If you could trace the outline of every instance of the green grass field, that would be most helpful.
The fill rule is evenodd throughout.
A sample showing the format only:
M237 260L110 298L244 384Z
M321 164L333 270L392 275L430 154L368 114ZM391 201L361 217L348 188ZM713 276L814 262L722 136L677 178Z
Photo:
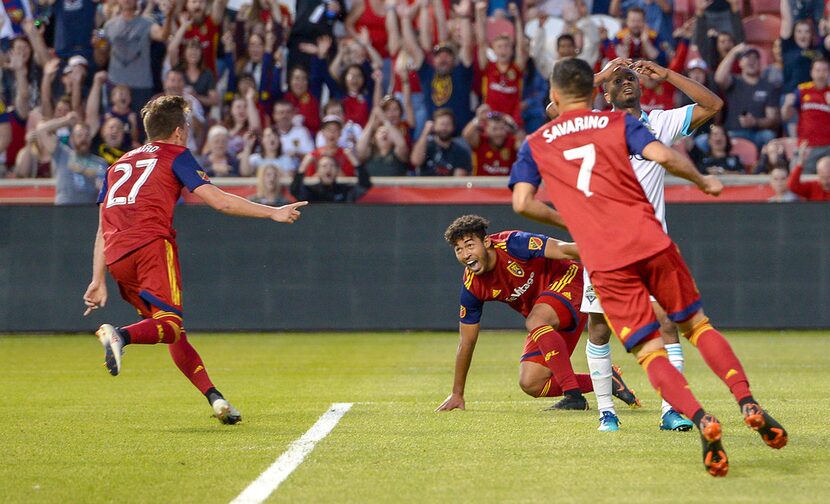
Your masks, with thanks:
M224 427L211 417L209 405L175 368L164 347L127 347L122 375L113 379L103 368L101 348L93 336L0 336L0 387L6 400L5 421L0 422L0 501L5 502L230 502L335 402L355 402L353 408L270 498L268 502L754 502L825 502L830 492L830 437L827 430L830 382L830 336L815 332L731 332L727 334L748 371L756 397L790 430L790 445L778 452L767 448L756 434L744 427L732 397L687 344L687 377L699 399L724 422L724 442L731 460L730 474L724 480L708 477L701 464L698 434L658 431L659 401L635 361L614 341L614 355L629 385L639 391L645 407L631 411L618 404L623 430L617 433L597 433L597 412L541 412L552 400L528 398L517 387L518 358L525 336L517 332L494 332L481 335L467 388L467 412L432 413L450 391L457 335L449 333L325 334L192 334L191 340L202 355L214 382L243 413L244 424ZM578 348L572 361L579 372L586 370L584 347Z

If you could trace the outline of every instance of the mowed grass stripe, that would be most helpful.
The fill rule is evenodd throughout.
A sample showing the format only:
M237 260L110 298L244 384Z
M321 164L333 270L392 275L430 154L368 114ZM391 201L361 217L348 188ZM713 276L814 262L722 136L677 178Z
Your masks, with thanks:
M826 414L830 407L830 336L817 332L732 332L726 333L746 367L756 396L791 431L790 445L778 452L764 446L757 434L745 428L731 395L686 343L687 376L697 397L724 422L724 441L732 463L729 476L721 481L707 476L701 465L697 434L659 432L659 400L634 360L613 342L613 357L644 401L643 410L618 409L623 429L617 434L597 433L597 412L541 412L554 401L528 398L517 388L518 359L526 334L515 332L484 332L479 340L466 392L467 412L432 413L450 391L457 335L451 333L269 334L189 335L220 390L243 412L244 424L232 427L218 425L205 401L178 372L163 347L128 347L122 376L113 379L103 370L100 346L93 336L0 336L0 385L12 412L0 426L4 463L0 465L0 495L4 502L230 502L333 403L348 401L357 404L266 502L534 502L554 497L559 502L817 502L830 493ZM572 359L578 372L587 370L582 345Z

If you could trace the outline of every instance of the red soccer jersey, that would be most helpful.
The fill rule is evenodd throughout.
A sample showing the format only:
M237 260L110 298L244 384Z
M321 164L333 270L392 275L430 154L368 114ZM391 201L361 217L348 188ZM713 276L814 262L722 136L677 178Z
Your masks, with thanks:
M543 257L548 237L519 231L505 231L489 236L496 251L496 263L493 270L477 275L465 268L461 293L460 321L467 324L475 324L480 321L483 303L490 301L499 301L507 304L526 318L537 299L544 292L549 291L556 296L559 288L574 282L582 283L582 266L577 262L548 259ZM571 302L566 297L562 296L564 302Z
M284 99L293 105L297 114L302 116L304 120L303 124L312 134L316 134L320 128L321 124L319 103L316 98L307 92L303 95L299 97L289 92L284 95Z
M344 112L344 117L347 122L350 120L364 128L367 123L369 118L369 106L368 102L364 96L359 94L355 95L348 94L342 101Z
M667 248L671 243L636 177L628 155L640 156L644 147L656 140L643 124L625 112L592 112L588 110L577 110L564 113L529 136L520 149L511 174L510 186L518 182L528 182L538 186L540 174L545 182L549 196L566 223L571 234L579 246L582 260L589 271L611 271L651 256Z
M488 62L482 73L482 101L494 111L503 113L512 117L517 124L521 124L521 98L523 73L515 63L511 63L504 72L500 71L498 65L493 62Z
M817 89L812 81L798 85L797 99L800 106L800 114L797 129L799 140L806 140L811 147L830 145L830 129L828 125L830 121L830 87Z
M195 39L199 40L203 50L203 60L205 67L209 68L216 76L217 72L217 55L219 39L219 27L215 24L210 16L205 16L203 23L199 25L193 24L185 33L184 40ZM184 47L182 47L182 56L184 53Z
M183 186L192 191L210 181L189 150L181 146L159 142L152 142L126 153L108 169L98 200L104 206L101 212L101 224L105 246L104 251L107 265L111 264L129 253L158 238L164 238L173 241L176 236L172 226L174 208Z
M346 155L344 149L338 146L336 151L332 156L337 162L341 172L337 175L352 177L355 176L355 168L354 166ZM325 147L320 147L313 150L310 154L314 159L315 163L307 167L305 175L308 176L316 175L316 161L325 155Z
M473 176L505 176L509 175L513 164L516 159L515 139L512 135L508 135L502 147L494 147L490 142L486 135L482 134L480 140L478 147L473 151Z

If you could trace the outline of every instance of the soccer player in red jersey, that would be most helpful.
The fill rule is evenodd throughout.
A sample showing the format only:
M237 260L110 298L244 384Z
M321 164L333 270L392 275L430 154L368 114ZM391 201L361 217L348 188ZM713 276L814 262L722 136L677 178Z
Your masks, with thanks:
M567 59L556 63L551 76L551 100L561 115L531 135L520 150L511 181L544 179L550 197L578 245L581 258L604 308L610 326L628 351L635 354L655 389L676 409L691 419L700 430L704 465L712 476L726 476L728 469L728 460L721 441L721 425L715 417L704 410L692 393L684 377L668 360L649 298L652 294L693 345L697 347L708 366L727 385L739 404L746 424L760 433L765 443L774 448L781 448L787 444L787 432L753 398L745 372L726 339L710 324L703 311L699 291L676 246L663 230L631 166L629 156L639 156L662 164L670 173L691 181L708 194L719 195L723 186L715 176L702 176L690 162L655 139L643 124L626 112L592 112L590 106L594 82L593 72L588 64L578 59Z
M513 38L506 34L499 35L492 41L492 49L496 56L496 62L490 61L487 56L486 19L487 2L477 2L475 6L476 12L476 34L478 46L477 56L479 68L482 73L482 101L494 111L511 116L517 125L522 126L521 109L522 85L524 73L527 61L527 55L522 41L524 32L520 13L515 3L509 3L510 14L514 18L515 34Z
M588 404L582 393L593 391L589 374L575 374L569 360L584 328L588 316L578 311L582 295L582 265L571 259L579 254L574 245L541 235L518 231L509 231L487 235L488 220L476 215L465 215L455 220L445 232L445 239L454 249L457 260L465 267L460 298L460 341L456 357L453 391L435 411L446 411L465 407L464 394L466 379L479 333L483 304L492 301L504 302L525 317L528 334L521 358L519 385L525 393L534 397L565 397L549 409L588 410ZM632 392L626 389L628 396L619 395L620 399L637 401Z
M96 333L105 350L105 363L113 377L120 373L122 348L129 344L166 344L177 367L206 397L221 423L232 424L241 420L241 416L213 385L198 354L188 341L183 324L182 291L175 233L172 227L173 211L182 189L186 187L213 208L227 214L270 219L291 224L301 216L298 208L307 202L299 202L276 208L258 204L225 192L213 185L186 146L189 133L189 109L186 101L180 96L163 96L148 103L141 112L149 143L127 153L108 169L99 197L99 224L94 247L92 280L84 295L87 316L93 310L104 306L107 300L106 271L116 280L122 297L137 309L143 321L122 327L102 324Z

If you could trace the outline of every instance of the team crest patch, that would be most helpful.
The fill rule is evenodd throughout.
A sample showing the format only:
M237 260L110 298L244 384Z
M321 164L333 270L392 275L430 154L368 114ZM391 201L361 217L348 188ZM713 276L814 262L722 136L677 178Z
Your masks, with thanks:
M507 73L507 77L509 80L513 80L516 79L516 74L515 70L511 68Z
M529 240L528 246L529 250L541 250L543 245L543 242L541 238L535 237L531 237Z
M201 179L205 181L209 181L209 177L208 176L205 172L201 170L197 170L197 174Z
M525 273L521 267L516 263L515 262L511 262L507 267L508 272L517 277L524 277Z
M442 107L448 102L453 92L452 79L448 76L440 76L436 75L432 81L432 99L436 107Z
M460 308L460 318L462 318L462 319L466 317L466 308L462 305Z
M511 153L510 149L506 148L502 148L500 152L500 153L502 160L507 161L510 157Z

